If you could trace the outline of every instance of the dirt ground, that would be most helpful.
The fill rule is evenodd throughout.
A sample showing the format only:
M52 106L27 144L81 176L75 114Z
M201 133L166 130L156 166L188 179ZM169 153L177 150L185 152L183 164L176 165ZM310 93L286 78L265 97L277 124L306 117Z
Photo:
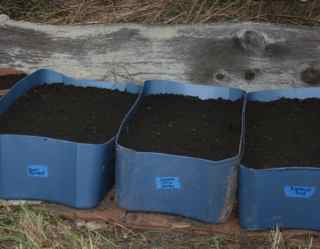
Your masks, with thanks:
M157 1L151 0L67 0L36 0L32 1L12 0L0 0L0 12L9 15L12 19L55 24L98 23L128 23L128 22L148 24L181 24L210 23L226 21L231 22L247 21L281 23L311 25L320 25L320 0L282 0L278 1L270 0L161 0Z

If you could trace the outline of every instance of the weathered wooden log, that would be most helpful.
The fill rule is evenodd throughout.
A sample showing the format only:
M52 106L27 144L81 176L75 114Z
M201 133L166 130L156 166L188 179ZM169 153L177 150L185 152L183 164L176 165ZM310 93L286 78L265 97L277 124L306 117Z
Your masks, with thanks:
M166 79L209 84L218 84L237 87L249 90L316 85L320 83L320 28L315 28L299 26L285 26L249 23L230 24L160 26L149 26L128 24L110 25L90 25L62 26L44 25L13 21L3 15L0 18L0 67L14 67L29 72L38 68L51 68L74 77L116 81L133 81L141 82L147 79Z

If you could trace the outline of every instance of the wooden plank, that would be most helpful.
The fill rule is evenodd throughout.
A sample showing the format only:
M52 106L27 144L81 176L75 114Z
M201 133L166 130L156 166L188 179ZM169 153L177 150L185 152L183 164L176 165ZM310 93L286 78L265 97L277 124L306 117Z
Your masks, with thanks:
M88 210L78 210L54 204L45 204L44 207L54 214L73 220L80 220L90 222L97 221L102 222L106 222L115 226L124 227L128 229L147 231L167 231L185 233L195 235L210 235L214 236L219 235L229 235L233 237L239 238L244 241L250 238L266 237L270 235L270 230L260 231L246 231L240 228L237 212L233 212L225 224L209 224L200 222L186 218L177 216L157 213L153 213L131 212L117 207L114 198L114 193L112 190L97 208ZM283 238L293 240L299 243L303 243L305 240L305 235L307 234L314 237L312 248L320 248L320 234L318 231L285 229L281 230Z
M242 23L238 24L192 25L165 26L119 25L53 26L11 21L3 15L0 19L0 67L14 67L29 72L38 68L51 68L75 77L115 81L134 81L141 82L148 79L165 79L240 87L247 90L265 89L293 86L306 86L320 84L320 28L285 26L277 26L269 24Z
M9 91L7 90L0 90L0 96L6 95L5 94Z

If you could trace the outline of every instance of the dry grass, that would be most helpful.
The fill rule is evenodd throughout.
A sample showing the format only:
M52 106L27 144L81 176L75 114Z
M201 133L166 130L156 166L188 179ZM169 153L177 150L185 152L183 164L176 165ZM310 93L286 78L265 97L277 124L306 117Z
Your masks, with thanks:
M320 0L309 0L305 1L297 0L160 0L156 1L152 0L50 0L35 0L31 1L19 0L0 0L0 11L7 14L14 19L57 24L94 23L126 23L130 22L148 24L182 24L209 23L225 21L247 21L281 23L316 25L320 24Z
M181 249L191 248L198 249L237 249L241 248L248 249L312 249L312 238L309 238L304 241L292 241L283 239L281 232L277 229L271 232L269 237L260 235L252 237L243 237L241 243L241 239L234 236L221 235L213 236L197 236L170 231L166 232L158 232L152 231L139 232L131 230L125 227L118 227L102 223L64 220L51 214L41 206L33 206L22 205L18 206L0 206L0 249L38 249L42 248L53 249L120 249L124 248L133 249L170 249L168 248Z
M298 245L284 240L282 235L281 232L278 227L276 229L271 231L270 236L270 249L287 249L288 247L292 248L303 249L312 249L313 247L313 237L307 238L309 239L302 244L304 245Z
M199 236L195 237L179 233L147 232L136 232L124 227L117 227L103 223L88 223L81 221L76 222L72 221L64 220L49 213L40 206L33 207L22 205L17 207L5 206L0 208L0 249L18 248L25 249L38 249L42 248L53 249L115 249L129 248L133 249L152 248L162 249L173 248L177 249L188 248L204 248L202 249L213 248L218 249L223 248L236 249L238 240L224 236Z

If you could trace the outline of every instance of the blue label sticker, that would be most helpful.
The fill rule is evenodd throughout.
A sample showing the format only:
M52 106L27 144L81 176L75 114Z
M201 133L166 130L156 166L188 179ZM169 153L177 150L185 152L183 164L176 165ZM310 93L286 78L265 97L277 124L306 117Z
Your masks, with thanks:
M315 187L301 186L288 185L284 187L284 191L287 197L294 198L311 198L314 194L316 189Z
M44 165L29 165L27 169L27 175L31 177L48 177L48 166Z
M156 186L157 190L163 190L180 189L181 187L181 183L179 178L177 177L156 177Z

